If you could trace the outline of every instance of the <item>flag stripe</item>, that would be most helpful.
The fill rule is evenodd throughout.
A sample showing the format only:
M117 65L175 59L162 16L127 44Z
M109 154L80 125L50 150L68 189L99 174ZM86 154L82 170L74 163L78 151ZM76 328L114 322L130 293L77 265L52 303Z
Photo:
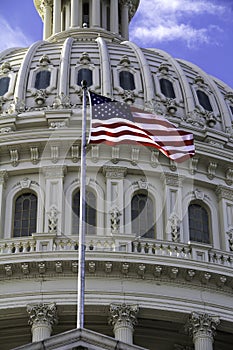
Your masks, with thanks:
M171 159L177 162L182 162L195 154L193 135L183 130L177 129L174 125L164 118L147 112L141 111L124 103L113 101L108 98L90 92L91 103L92 107L92 114L91 131L89 141L96 144L105 143L109 145L122 144L139 144L148 147L153 147L160 150L164 154Z

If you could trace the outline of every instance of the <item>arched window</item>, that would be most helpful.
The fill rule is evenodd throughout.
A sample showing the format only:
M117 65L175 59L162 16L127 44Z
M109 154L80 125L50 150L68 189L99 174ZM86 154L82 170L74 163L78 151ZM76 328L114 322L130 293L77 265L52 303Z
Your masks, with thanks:
M209 222L209 216L207 211L202 205L194 203L190 204L188 209L189 223L189 229L190 241L192 241L204 243L210 243Z
M155 218L154 207L152 199L145 193L136 193L133 197L131 203L131 215L132 227L133 233L137 235L138 236L142 236L146 238L154 238L155 236Z
M9 88L10 78L8 77L4 77L0 78L0 96L2 96L7 92Z
M175 98L175 94L172 82L167 79L161 78L160 81L160 87L162 94L168 98L172 98L173 99Z
M90 191L86 190L86 214L85 218L86 226L86 233L90 235L92 235L96 234L96 225L97 221L96 206L96 197L94 193ZM74 193L72 201L72 233L74 234L78 234L79 232L79 223L80 201L80 190L79 190Z
M134 90L135 88L134 76L131 72L127 71L122 71L119 73L120 85L124 90Z
M37 212L37 196L32 193L24 193L17 197L15 202L14 215L14 221L13 236L16 237L30 236L31 234L36 232Z
M50 71L46 70L41 70L43 71L39 71L36 75L35 84L35 88L38 90L45 89L50 85L50 81L51 75Z
M209 111L213 111L208 95L204 92L200 90L197 90L197 95L199 103L204 109Z
M233 106L230 106L231 113L232 117L231 119L233 120Z
M78 74L77 83L80 87L82 82L84 79L87 83L88 88L89 86L93 85L92 70L85 68L83 68L78 71Z

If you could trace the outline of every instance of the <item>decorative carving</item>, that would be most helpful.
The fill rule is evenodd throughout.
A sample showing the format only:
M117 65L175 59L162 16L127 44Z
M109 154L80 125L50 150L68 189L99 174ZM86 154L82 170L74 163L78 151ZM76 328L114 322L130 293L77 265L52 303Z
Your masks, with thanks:
M122 274L127 275L129 271L129 264L127 263L122 263L122 265L121 270Z
M127 55L123 55L120 61L120 65L124 66L125 67L129 67L131 64L131 62L128 56Z
M208 168L207 167L208 175L207 174L208 178L212 180L215 176L217 165L218 164L214 162L210 162Z
M59 94L61 95L57 95L54 99L53 103L51 107L54 109L67 109L71 108L71 105L69 96L65 96L64 93Z
M159 72L162 74L166 75L169 71L169 65L164 63L162 63L158 68Z
M78 271L78 263L76 262L72 262L72 268L71 268L73 273L77 273Z
M46 264L43 262L39 262L38 265L38 269L40 274L44 274L46 271Z
M57 308L55 303L46 304L44 303L39 303L41 304L29 305L27 307L27 311L29 315L29 325L34 326L40 326L46 325L50 327L51 327L58 322L57 313Z
M170 186L180 187L182 186L183 178L182 176L178 176L177 174L167 173L162 173L161 176L162 180L163 180L165 185Z
M111 219L110 218L111 222L111 229L112 233L119 233L120 220L120 216L122 215L118 208L114 207L116 208L114 208L110 211Z
M24 275L28 275L30 271L29 270L29 264L27 263L22 263L21 265L22 271Z
M91 158L94 163L96 163L98 161L99 157L99 146L97 145L92 145L91 152Z
M134 148L134 146L131 150L131 161L132 165L137 165L139 158L139 152L140 152L139 148Z
M45 68L45 67L49 66L49 65L51 62L48 56L47 55L43 55L39 60L40 66Z
M110 167L107 166L103 167L103 172L106 177L106 178L115 179L124 179L125 176L127 172L127 168L121 167Z
M125 103L132 104L135 102L135 98L136 96L134 92L135 91L128 90L124 90L122 94L121 94L123 99Z
M8 74L11 70L12 68L10 62L6 61L5 62L4 61L0 67L0 75L4 75Z
M15 167L19 164L19 154L18 149L14 148L12 148L8 151L10 151L10 155L11 161L12 166Z
M227 277L225 276L219 276L219 277L216 283L217 283L218 286L222 288L226 283L227 281Z
M53 5L53 0L42 0L40 6L42 10L46 8L47 7L52 7Z
M188 113L186 120L186 122L195 126L199 128L204 128L206 124L204 116L202 115L198 109L194 109L192 112Z
M52 163L54 163L54 164L58 162L59 153L59 149L58 146L54 145L52 145L51 148L51 153Z
M12 267L13 266L8 264L4 266L6 275L7 277L11 277L13 273Z
M195 277L196 273L194 270L187 270L186 277L185 276L186 280L190 281Z
M71 156L73 163L77 163L79 158L79 146L77 145L72 145L71 148Z
M203 284L207 284L210 280L212 276L209 272L203 272L201 275L201 281Z
M40 106L44 104L46 100L46 99L48 96L46 90L42 89L38 90L37 90L33 93L34 99L37 105Z
M112 272L112 268L113 264L110 262L106 262L105 265L105 272L107 273L111 273Z
M138 264L138 268L137 272L139 276L141 276L142 279L144 279L144 277L146 269L146 265L144 264L140 264L139 266Z
M128 305L124 303L122 304L111 304L110 307L110 313L111 315L109 319L109 324L113 326L114 327L117 325L122 324L126 324L131 328L133 328L137 323L137 319L136 317L139 311L139 309L137 305Z
M119 160L120 154L120 150L118 146L114 146L113 148L112 146L112 163L117 164Z
M31 148L30 146L31 160L32 164L34 164L34 165L38 163L39 161L39 151L37 146L32 146Z
M52 121L51 123L50 121L49 128L49 129L56 130L56 129L60 129L66 127L66 122L64 121Z
M81 64L82 63L83 65L87 65L91 63L91 60L88 53L87 52L83 52L79 60Z
M0 173L0 185L1 183L4 187L8 179L8 172L5 170L1 170Z
M56 207L54 206L52 206L48 214L49 222L49 233L54 234L58 233L57 232L58 215L58 211Z
M9 133L12 132L12 128L10 127L2 127L4 128L0 128L0 133L3 134Z
M206 314L202 314L194 312L190 315L189 321L187 327L190 334L193 338L203 335L206 335L212 338L215 334L216 329L220 322L220 320L218 316L214 316Z
M205 193L197 189L193 191L194 197L199 200L204 200L205 196Z
M229 199L227 200L233 201L233 190L227 187L225 187L220 185L216 187L216 193L218 196L218 198L219 200L224 198L225 199Z
M96 263L94 262L89 262L88 265L88 269L89 273L95 273L96 269Z
M170 269L170 278L172 279L176 279L179 271L179 269L175 267L174 267Z
M180 240L180 222L181 222L177 215L175 214L173 214L170 218L170 220L169 218L171 230L172 240L174 242L179 242Z
M229 168L226 170L225 177L226 177L225 181L227 185L231 186L233 183L233 169Z
M154 271L154 276L158 278L159 277L160 277L162 273L162 269L164 269L160 266L155 266Z
M7 114L12 115L19 113L21 113L25 111L26 109L25 101L23 100L19 100L19 98L15 98L14 102L11 103L7 111L6 112Z
M22 189L26 188L30 188L31 184L31 180L28 178L24 178L24 179L20 181L20 185Z
M56 263L55 261L55 269L56 273L62 273L63 269L63 266L61 261L57 261Z
M193 175L196 173L199 160L199 158L195 157L194 157L190 159L190 173Z
M159 159L158 161L159 155L159 151L156 150L152 150L151 153L151 165L154 169L155 168L159 165Z
M231 251L233 251L233 228L232 228L227 232L225 233L227 234L229 238L228 237L229 249Z

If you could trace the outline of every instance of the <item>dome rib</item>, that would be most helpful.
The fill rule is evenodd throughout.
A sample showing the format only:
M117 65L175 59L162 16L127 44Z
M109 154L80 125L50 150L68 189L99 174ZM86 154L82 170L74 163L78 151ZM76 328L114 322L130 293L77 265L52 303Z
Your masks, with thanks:
M108 49L106 42L103 38L99 37L95 40L98 44L100 56L100 64L102 68L101 73L102 71L102 89L101 93L106 96L112 96L113 94L112 86L111 71L110 59Z
M5 57L12 53L16 50L19 50L23 48L17 47L14 48L9 48L1 52L0 53L0 61L4 60Z
M154 100L155 91L154 89L154 85L152 77L152 72L151 72L149 64L145 56L140 48L135 44L129 41L125 41L120 44L125 45L132 49L137 58L142 74L143 83L145 88L145 92L144 96L145 100L145 104L146 104Z
M31 62L37 49L45 43L44 41L37 41L37 42L31 45L25 55L21 64L18 74L15 91L14 98L16 101L17 99L20 101L25 99L26 95L26 83L28 79L28 74L31 66Z
M61 54L60 76L59 87L58 91L58 95L60 95L64 94L64 96L65 96L69 95L68 86L70 71L70 59L72 47L74 40L73 38L67 38L64 43Z

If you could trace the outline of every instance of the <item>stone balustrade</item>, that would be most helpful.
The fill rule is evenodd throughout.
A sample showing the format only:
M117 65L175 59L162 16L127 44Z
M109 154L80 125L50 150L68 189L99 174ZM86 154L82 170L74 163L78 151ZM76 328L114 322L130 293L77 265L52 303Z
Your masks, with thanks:
M132 254L137 254L150 256L171 257L182 259L204 262L220 265L227 267L233 267L233 253L214 249L210 245L194 244L196 243L189 244L177 243L166 241L136 239L132 241L127 237L119 236L121 237L86 236L86 251L91 252L103 251L110 252L120 252ZM60 251L78 251L79 247L78 237L74 236L66 237L47 234L36 234L31 237L25 237L0 240L0 255L13 254L27 254L39 252Z

